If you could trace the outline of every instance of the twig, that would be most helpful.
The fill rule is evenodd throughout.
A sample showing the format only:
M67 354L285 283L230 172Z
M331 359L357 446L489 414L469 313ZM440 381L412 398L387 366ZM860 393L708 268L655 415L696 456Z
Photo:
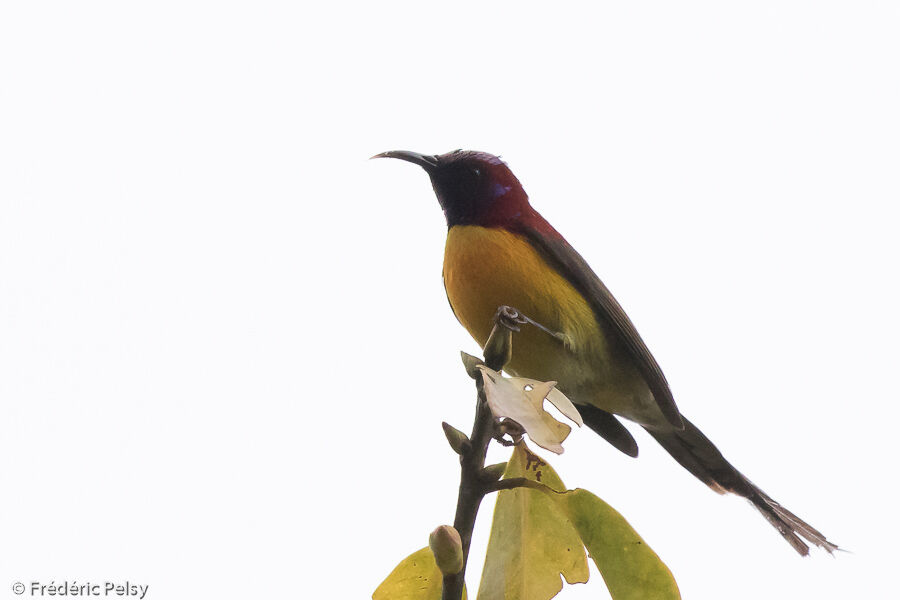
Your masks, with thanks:
M486 483L481 476L484 469L487 450L493 436L494 418L487 404L480 372L476 377L477 397L476 414L470 441L472 446L460 456L461 472L457 508L454 522L454 526L461 538L463 553L463 568L459 573L445 576L443 580L442 600L461 600L464 587L465 575L474 525L480 504L485 495L491 491L493 483ZM495 317L495 325L484 348L485 365L494 370L501 371L508 361L511 353L512 332L518 330L516 323L519 313L507 307L501 307Z
M521 488L528 488L556 494L561 493L546 485L539 482L522 477L499 480L493 483L488 486L488 491L491 492Z

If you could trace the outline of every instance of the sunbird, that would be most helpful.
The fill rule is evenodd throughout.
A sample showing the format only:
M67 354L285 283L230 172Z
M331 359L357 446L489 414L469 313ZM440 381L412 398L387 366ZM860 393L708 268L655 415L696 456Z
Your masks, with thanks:
M619 450L635 458L638 453L637 442L617 417L622 417L643 427L677 462L719 494L730 492L749 500L800 555L808 555L809 547L803 539L832 553L836 548L825 536L779 504L733 467L713 443L678 410L664 373L621 306L581 256L531 205L522 185L503 160L485 152L456 150L442 155L428 155L407 151L388 151L372 157L400 159L422 167L429 177L448 226L443 265L443 281L448 299L455 316L483 349L491 332L498 306L512 306L543 327L525 327L515 335L511 360L505 368L512 375L545 381L558 381L557 387L576 404L585 424Z

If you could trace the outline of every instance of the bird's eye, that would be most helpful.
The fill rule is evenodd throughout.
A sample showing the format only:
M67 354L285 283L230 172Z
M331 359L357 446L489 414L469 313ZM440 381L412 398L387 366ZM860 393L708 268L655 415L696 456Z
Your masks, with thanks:
M474 170L473 168L473 173L474 173L476 177L480 177L481 174L481 170L477 168L475 168Z

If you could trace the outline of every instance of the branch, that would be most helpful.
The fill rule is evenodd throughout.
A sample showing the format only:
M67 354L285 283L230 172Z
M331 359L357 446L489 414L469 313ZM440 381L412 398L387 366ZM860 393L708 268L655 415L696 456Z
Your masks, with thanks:
M482 477L487 450L493 435L494 418L487 404L481 373L476 373L477 399L476 414L469 445L460 456L461 472L457 508L453 527L459 532L463 551L463 567L459 573L445 576L443 580L442 600L461 600L474 524L480 504L485 495L491 491L491 483L486 483ZM518 312L508 307L500 307L495 317L495 325L484 348L485 363L493 370L501 371L510 358L512 346L512 334L524 321L520 320Z
M488 492L494 492L519 488L528 488L533 489L547 493L559 494L561 493L542 483L522 477L499 480L488 486Z

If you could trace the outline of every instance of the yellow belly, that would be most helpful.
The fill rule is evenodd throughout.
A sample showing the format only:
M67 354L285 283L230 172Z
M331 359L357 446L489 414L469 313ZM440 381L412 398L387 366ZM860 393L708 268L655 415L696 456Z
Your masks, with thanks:
M631 364L616 353L586 300L565 278L550 267L524 237L504 230L474 226L455 226L449 229L445 250L443 276L448 298L459 321L483 348L490 333L496 309L502 305L512 306L549 329L566 335L566 343L533 327L526 326L513 337L512 359L506 370L513 374L546 381L559 381L559 388L576 402L591 404L641 422L656 421L658 411L646 385Z

